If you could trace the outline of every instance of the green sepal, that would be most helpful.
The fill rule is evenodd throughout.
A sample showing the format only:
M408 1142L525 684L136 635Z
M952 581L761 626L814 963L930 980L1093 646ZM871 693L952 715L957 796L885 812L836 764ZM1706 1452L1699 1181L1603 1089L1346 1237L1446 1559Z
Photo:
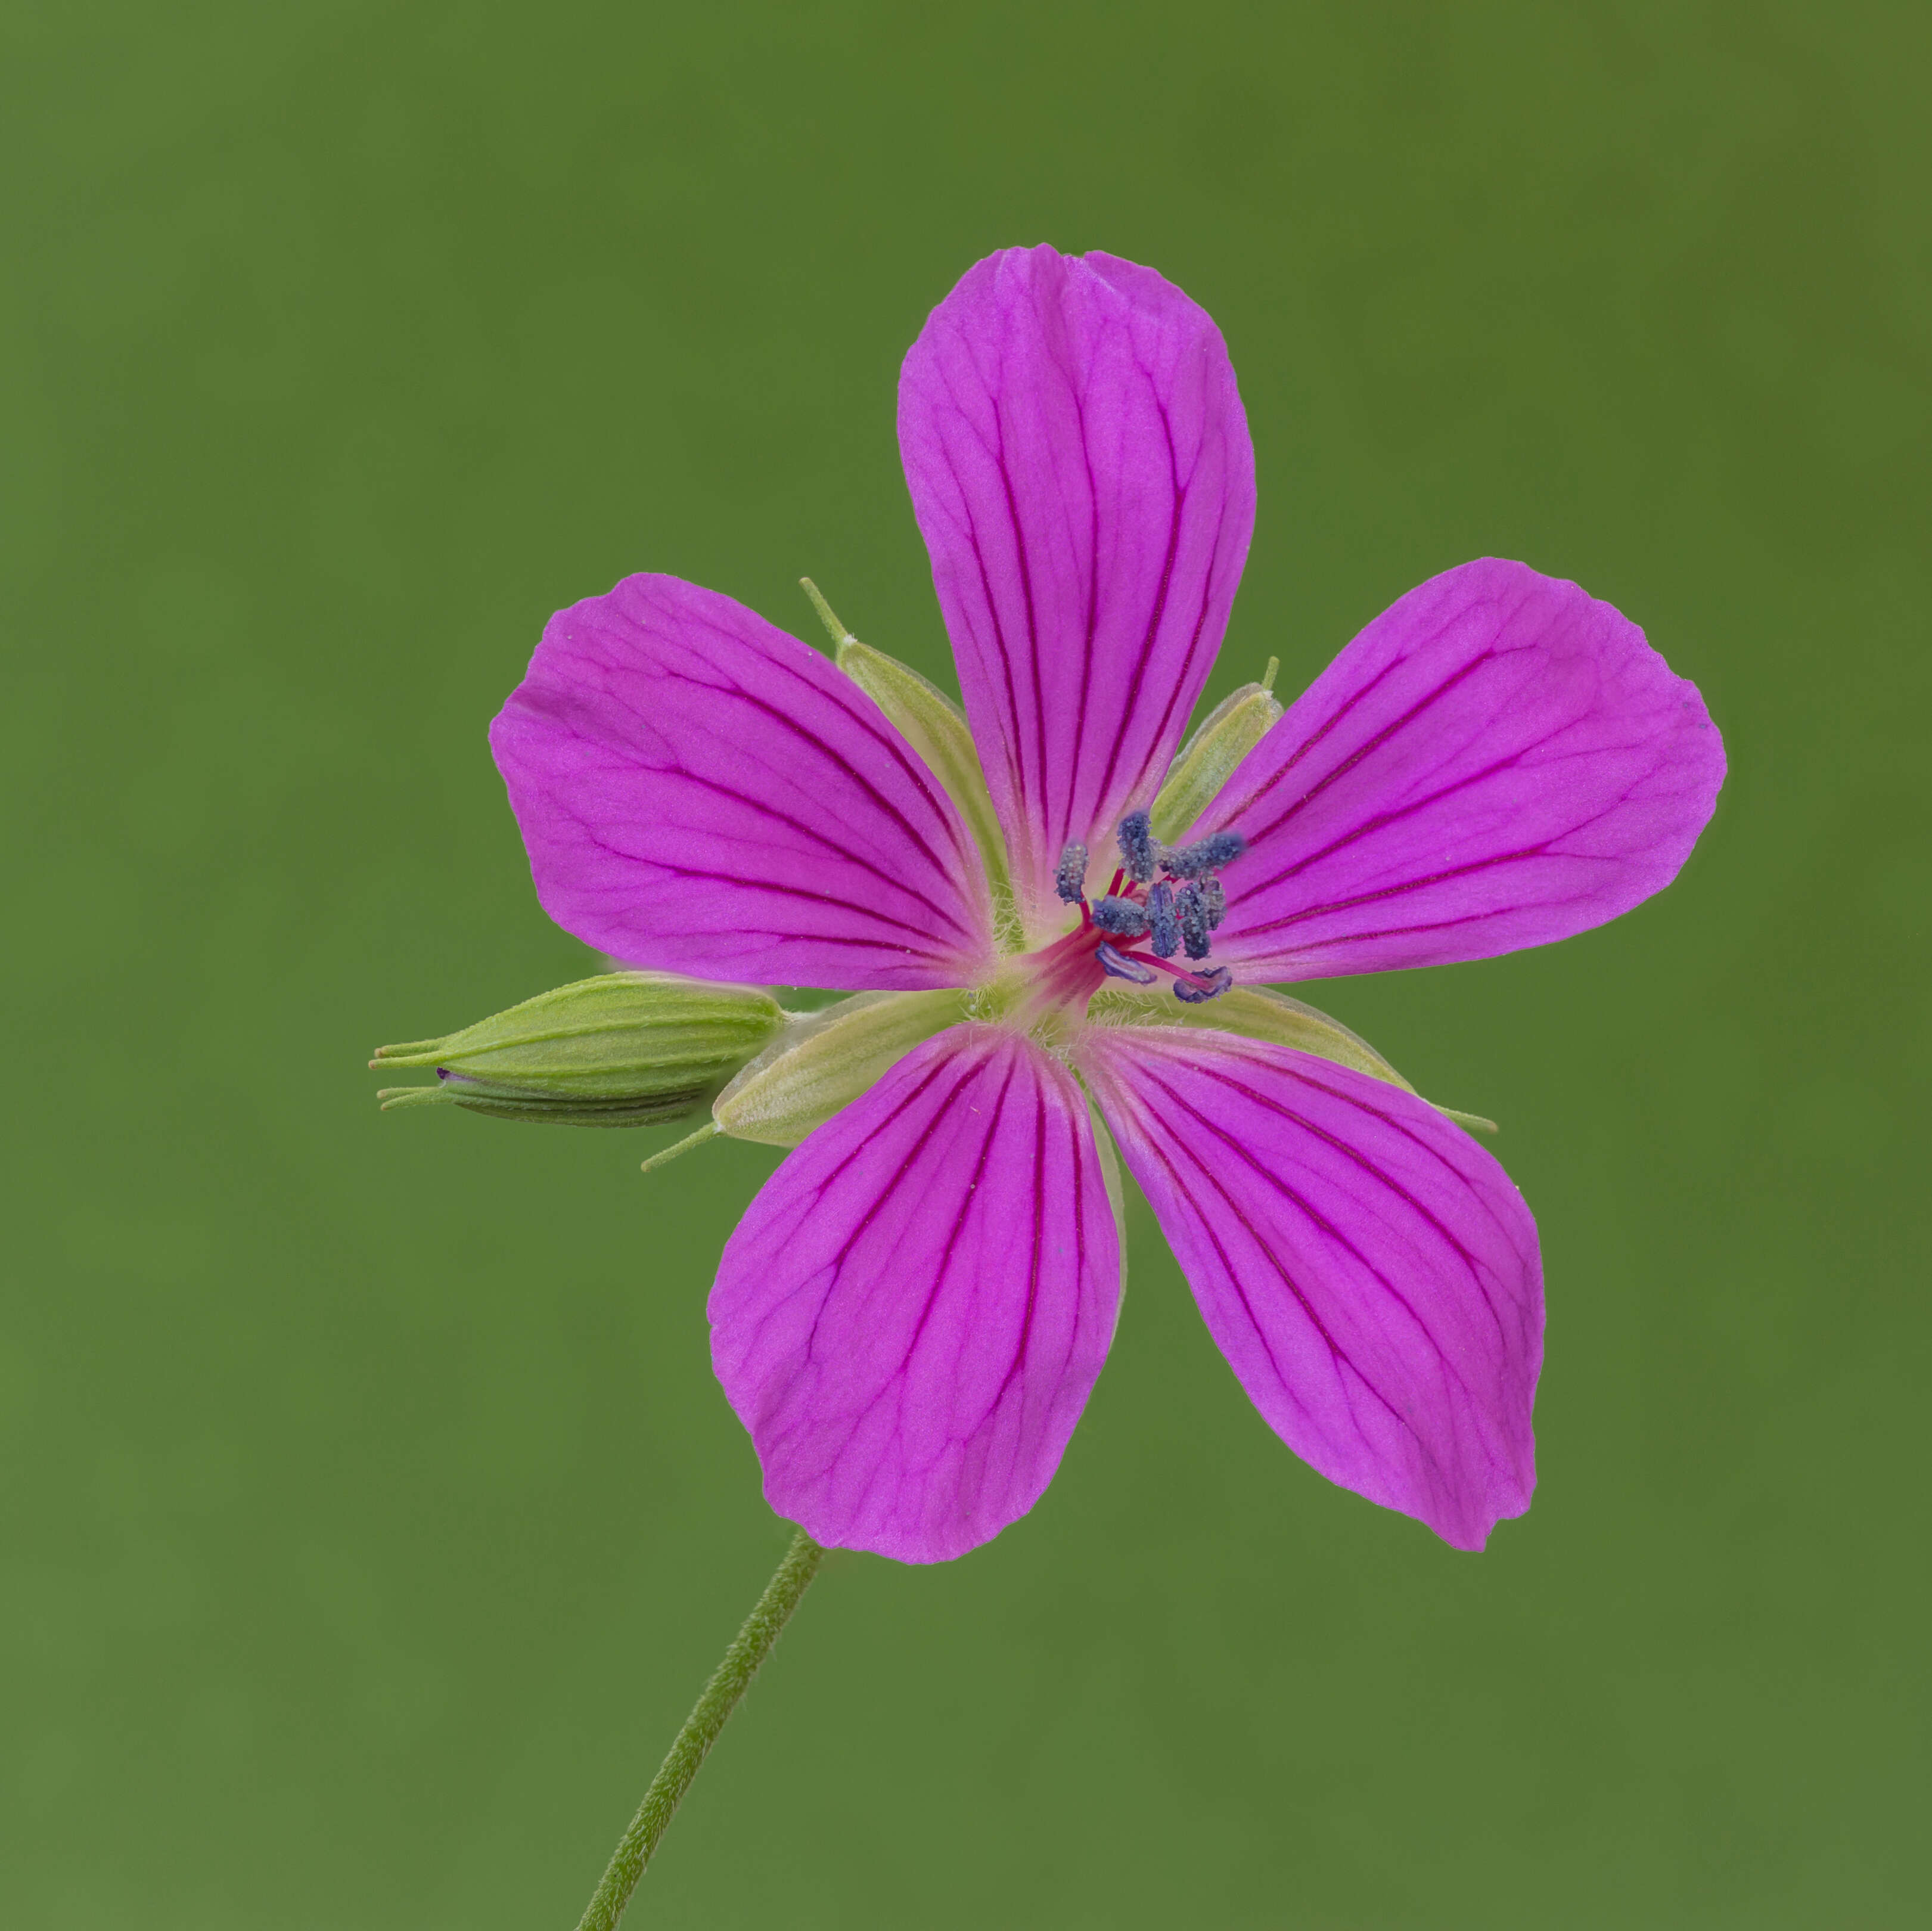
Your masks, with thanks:
M969 727L959 707L921 674L848 632L809 578L800 580L832 638L837 666L870 695L938 778L957 806L982 855L993 900L997 925L1012 950L1019 944L1006 845Z
M1271 693L1278 660L1270 659L1262 683L1241 686L1212 712L1178 753L1150 811L1150 827L1156 839L1174 842L1197 821L1238 766L1283 714L1283 707Z
M784 1028L788 1014L764 991L647 972L616 972L571 983L445 1037L380 1047L372 1068L434 1067L440 1077L436 1086L386 1089L380 1096L385 1109L450 1104L500 1118L603 1127L648 1125L688 1116Z
M852 996L814 1015L793 1020L787 1030L733 1080L713 1104L712 1117L721 1131L732 1137L783 1147L794 1146L872 1085L893 1065L926 1039L969 1017L968 993L945 990L919 993L873 992Z
M1237 985L1214 1000L1193 1005L1176 1001L1166 990L1110 984L1092 998L1087 1017L1095 1024L1172 1026L1220 1030L1310 1053L1415 1095L1417 1090L1393 1065L1352 1031L1318 1010L1270 988ZM1500 1131L1493 1122L1426 1100L1424 1103L1467 1129L1492 1134Z
M1106 1192L1115 1228L1119 1257L1119 1279L1115 1318L1117 1332L1126 1288L1129 1257L1125 1192L1119 1158L1113 1137L1090 1092L1085 1091L1083 1081L1083 1092Z
M1316 1055L1412 1092L1414 1087L1373 1048L1340 1023L1310 1006L1268 987L1237 985L1219 997L1196 1005L1179 1002L1165 986L1141 989L1112 983L1093 997L1087 1016L1092 1023L1171 1026L1222 1031L1280 1044Z

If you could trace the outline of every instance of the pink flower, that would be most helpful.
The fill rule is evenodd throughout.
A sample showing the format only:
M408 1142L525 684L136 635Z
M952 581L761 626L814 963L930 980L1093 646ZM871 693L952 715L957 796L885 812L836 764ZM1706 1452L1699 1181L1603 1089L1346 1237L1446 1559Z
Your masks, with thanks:
M1614 608L1518 563L1482 560L1431 579L1369 625L1240 761L1192 824L1161 846L1146 824L1224 632L1254 521L1253 455L1232 366L1209 316L1148 268L1037 248L982 261L932 314L901 376L900 442L991 803L955 800L871 696L823 656L728 598L665 576L636 576L557 615L491 734L545 908L568 931L628 962L701 978L894 993L970 988L966 1017L916 1047L788 1155L727 1244L710 1305L716 1371L758 1448L771 1505L820 1541L920 1562L958 1556L1024 1513L1048 1483L1104 1360L1118 1317L1122 1255L1105 1140L1115 1142L1160 1221L1216 1340L1267 1422L1320 1473L1472 1549L1530 1501L1544 1303L1534 1223L1496 1160L1364 1051L1353 1066L1282 1044L1253 985L1477 959L1561 938L1617 916L1671 881L1711 814L1725 764L1703 702ZM995 815L1005 849L991 881L974 824Z

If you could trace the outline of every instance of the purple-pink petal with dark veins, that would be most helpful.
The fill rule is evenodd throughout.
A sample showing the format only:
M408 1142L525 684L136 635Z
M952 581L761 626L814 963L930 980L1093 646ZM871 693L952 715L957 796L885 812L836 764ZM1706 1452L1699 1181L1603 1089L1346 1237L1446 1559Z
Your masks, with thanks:
M1067 258L1046 247L1004 251L976 265L934 311L904 361L899 389L899 435L906 475L955 652L968 715L1009 845L1022 908L1035 917L1058 918L1052 876L1063 847L1073 840L1111 850L1114 824L1131 806L1151 803L1219 647L1250 543L1255 511L1254 460L1244 410L1222 339L1208 313L1152 270L1100 253Z
M770 1506L826 1545L862 1548L910 1563L947 1560L985 1542L1030 1508L1052 1479L1104 1360L1116 1323L1120 1274L1118 1239L1081 1091L1066 1068L1031 1042L1001 1029L969 1024L928 1041L793 1151L756 1198L725 1248L710 1305L714 1367L732 1406L754 1437Z
M1204 1030L1124 1029L1086 1035L1079 1062L1125 1161L1154 1208L1215 1340L1264 1419L1297 1454L1331 1481L1420 1519L1456 1548L1480 1549L1496 1521L1526 1510L1534 1485L1533 1397L1541 1358L1544 1308L1537 1230L1522 1197L1492 1157L1414 1095L1332 1063L1281 1047Z
M1298 980L1479 959L1567 937L1618 916L1672 880L1710 816L1726 770L1722 740L1694 684L1675 674L1634 623L1571 583L1540 575L1521 563L1486 558L1446 572L1404 596L1355 637L1236 770L1190 835L1232 827L1250 848L1226 872L1229 911L1214 940L1214 955L1246 978Z
M974 843L943 787L870 698L820 655L729 598L665 575L640 575L560 613L548 625L526 675L491 726L490 740L528 851L539 899L556 922L586 943L638 966L707 978L850 990L937 988L970 983L992 958L991 898Z

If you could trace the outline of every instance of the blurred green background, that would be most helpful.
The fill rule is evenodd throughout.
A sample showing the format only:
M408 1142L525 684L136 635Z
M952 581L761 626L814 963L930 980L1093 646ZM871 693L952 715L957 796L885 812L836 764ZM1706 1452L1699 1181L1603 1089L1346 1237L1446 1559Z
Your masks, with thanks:
M587 969L538 911L483 730L553 610L638 569L667 569L730 592L803 636L810 572L867 639L950 681L925 559L898 470L896 367L928 310L974 260L1000 245L1102 247L1159 266L1225 331L1258 450L1260 520L1211 698L1274 653L1288 690L1424 575L1480 553L1574 577L1643 624L1703 688L1732 758L1719 813L1679 883L1616 925L1552 950L1315 990L1433 1096L1500 1119L1500 1152L1539 1215L1550 1283L1534 1511L1479 1558L1325 1485L1268 1434L1208 1342L1144 1206L1119 1342L1061 1475L1034 1514L957 1564L928 1571L836 1557L694 1791L634 1912L639 1925L1385 1927L1888 1926L1925 1922L1929 16L1922 7L1669 4L9 8L3 18L4 620L10 1252L0 1315L0 1917L21 1928L568 1927L694 1691L784 1547L710 1371L702 1306L719 1245L776 1155L735 1144L640 1180L636 1163L669 1136L536 1131L452 1113L380 1119L368 1052L459 1025Z

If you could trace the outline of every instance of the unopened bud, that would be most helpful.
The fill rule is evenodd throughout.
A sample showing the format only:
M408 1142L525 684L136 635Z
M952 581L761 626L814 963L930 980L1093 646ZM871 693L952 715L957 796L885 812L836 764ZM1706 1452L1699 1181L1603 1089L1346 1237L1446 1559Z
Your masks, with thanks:
M791 1026L725 1088L712 1107L713 1120L727 1135L784 1147L792 1147L874 1084L892 1065L925 1040L966 1018L966 994L950 990L908 993L874 993L856 995Z
M446 1037L380 1047L372 1068L434 1068L436 1085L386 1089L378 1095L384 1109L450 1104L506 1119L596 1127L637 1127L688 1116L784 1027L788 1015L774 999L753 988L712 984L668 975L625 971L567 984Z
M1211 713L1179 752L1150 812L1153 836L1166 843L1174 841L1196 823L1236 768L1283 714L1283 707L1271 693L1279 660L1270 659L1262 683L1246 684L1234 692Z

